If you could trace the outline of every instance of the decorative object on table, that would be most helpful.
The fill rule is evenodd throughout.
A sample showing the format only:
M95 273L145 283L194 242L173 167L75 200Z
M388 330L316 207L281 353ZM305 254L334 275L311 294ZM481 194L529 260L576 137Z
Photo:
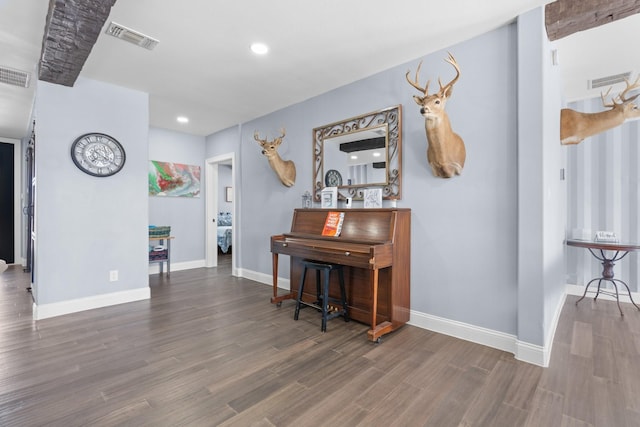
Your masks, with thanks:
M334 169L331 169L326 172L325 177L325 185L328 187L338 187L342 185L342 177L339 171L338 171Z
M148 175L149 185L149 196L156 196L187 197L199 197L200 192L201 166L176 163L156 161L153 160L149 162L149 171Z
M640 110L637 105L633 102L640 94L628 97L629 92L640 87L640 74L632 85L627 78L625 79L626 87L620 94L612 98L610 103L605 102L611 90L611 88L604 94L601 93L602 105L610 109L608 110L596 113L584 113L569 109L561 109L560 136L561 144L565 145L570 144L577 144L581 142L586 138L600 133L620 125L628 119L636 118L640 118Z
M87 133L77 138L72 144L70 153L74 164L82 171L90 175L98 177L105 177L113 175L120 171L125 164L126 156L123 146L114 138L108 135L101 133Z
M233 200L233 188L231 187L225 187L225 201L228 202L232 202Z
M337 187L325 187L321 193L321 208L328 208L333 209L337 208L338 201L337 191Z
M619 241L615 232L609 231L597 231L594 238L594 241L599 242L604 242L615 243Z
M364 192L364 208L382 208L382 189L365 189Z
M432 95L428 94L429 80L424 88L419 85L418 78L422 62L418 66L414 82L409 78L410 70L406 74L406 78L410 85L422 92L424 96L414 96L413 98L420 107L420 114L425 117L425 126L428 143L427 152L427 159L435 177L448 178L460 174L464 166L466 157L466 150L462 138L452 130L448 115L445 110L446 102L450 98L453 86L460 76L460 69L454 57L450 53L445 61L452 65L456 71L456 77L443 87L439 79L440 90Z
M312 197L309 191L305 191L305 192L302 196L302 208L303 208L307 209L312 207Z
M296 174L296 170L294 162L290 160L283 160L279 155L277 151L285 135L285 129L282 127L280 136L275 138L271 141L264 139L260 139L258 131L254 132L254 139L259 143L262 148L262 153L268 160L269 164L284 186L290 187L295 184Z
M321 234L324 236L331 236L336 237L340 235L345 214L344 212L330 211L327 215L323 229Z
M165 238L170 236L171 228L171 226L161 226L149 225L149 237L152 238Z

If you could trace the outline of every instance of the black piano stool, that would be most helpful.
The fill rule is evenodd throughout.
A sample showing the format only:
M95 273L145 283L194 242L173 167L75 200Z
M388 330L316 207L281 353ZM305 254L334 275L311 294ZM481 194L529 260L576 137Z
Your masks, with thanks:
M345 321L349 321L348 308L347 303L343 270L343 266L339 264L332 264L309 260L302 260L303 269L299 285L295 311L294 320L298 320L300 308L307 306L314 307L322 312L322 320L321 331L326 333L326 326L327 320L340 316L344 317ZM317 300L313 303L308 303L302 300L307 269L312 269L316 271L316 294ZM329 297L329 292L330 272L334 270L338 272L340 288L340 299L332 298ZM342 309L330 310L330 302L342 305ZM321 286L321 272L324 272L324 279Z

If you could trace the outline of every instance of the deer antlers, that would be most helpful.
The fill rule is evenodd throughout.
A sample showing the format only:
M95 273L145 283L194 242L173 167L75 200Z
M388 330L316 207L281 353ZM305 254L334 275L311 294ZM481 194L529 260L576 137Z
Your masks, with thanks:
M448 57L444 60L449 63L453 66L457 73L455 77L447 84L443 86L439 77L438 82L440 86L439 94L448 96L454 84L456 83L460 76L460 69L458 64L452 54L448 52ZM409 84L421 92L423 92L425 96L428 96L428 88L430 81L429 79L423 89L418 82L420 70L422 65L422 61L421 61L416 71L415 81L412 81L409 77L410 71L407 71L405 76Z
M628 92L637 88L640 87L640 76L639 74L635 81L632 85L629 80L625 78L626 88L616 97L612 98L611 103L607 103L606 99L611 91L611 86L605 94L601 93L601 97L603 104L603 106L611 108L615 107L617 105L625 104L635 100L640 94L636 94L630 98L625 98Z

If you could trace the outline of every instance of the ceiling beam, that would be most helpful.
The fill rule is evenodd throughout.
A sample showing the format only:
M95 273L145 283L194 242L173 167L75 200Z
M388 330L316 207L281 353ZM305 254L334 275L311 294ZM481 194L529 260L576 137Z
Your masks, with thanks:
M85 63L116 0L50 0L43 39L41 57L39 65L39 79L48 82L68 86L73 86Z
M596 27L602 25L636 14L640 12L640 0L558 0L554 2L547 4L545 8L545 22L548 38L552 41L562 38L574 33Z

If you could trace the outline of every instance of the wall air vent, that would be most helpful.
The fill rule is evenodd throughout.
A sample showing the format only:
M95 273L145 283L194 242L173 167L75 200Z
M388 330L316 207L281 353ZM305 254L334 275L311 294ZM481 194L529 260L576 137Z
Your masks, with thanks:
M609 87L617 83L623 82L631 77L631 71L623 73L612 75L604 77L591 80L588 81L588 89L594 89L602 87Z
M1 66L0 67L0 83L4 83L25 88L29 87L30 79L30 73Z
M107 28L106 33L107 34L134 44L152 51L157 45L159 41L141 33L128 28L112 21Z

